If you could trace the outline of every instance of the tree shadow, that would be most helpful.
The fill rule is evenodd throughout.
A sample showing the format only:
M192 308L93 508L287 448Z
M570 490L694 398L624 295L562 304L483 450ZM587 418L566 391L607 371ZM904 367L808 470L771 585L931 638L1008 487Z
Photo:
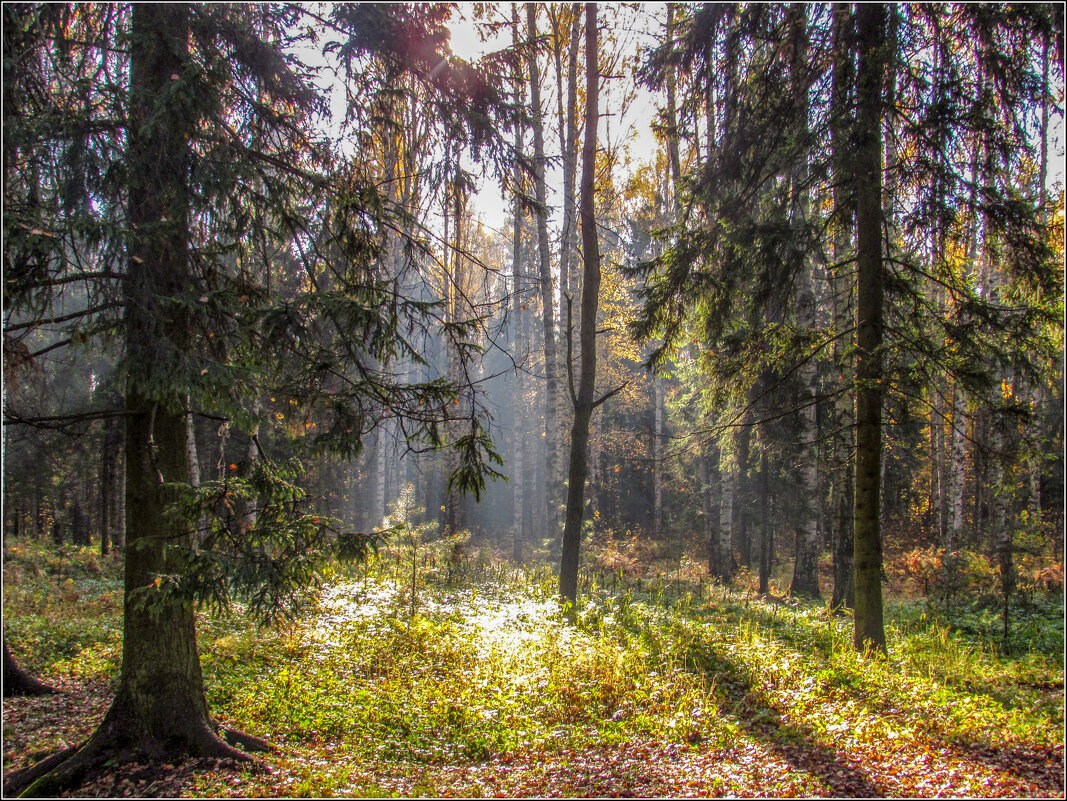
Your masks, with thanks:
M706 675L724 689L738 707L734 712L741 720L746 731L764 740L786 759L791 751L795 759L814 761L799 766L822 778L838 792L844 794L840 785L854 788L861 794L883 794L836 756L834 751L812 740L812 729L793 723L783 724L780 707L761 689L754 685L748 667L706 647L702 654L709 662L703 666ZM949 748L963 758L982 763L1024 781L1032 782L1051 795L1062 794L1064 790L1064 757L1062 748L1000 746L986 742L977 742L948 732L932 730L925 733L931 742ZM776 640L801 653L816 651L828 658L833 658L829 631L817 631L814 636L803 635L779 615L777 619L767 610L753 610L755 614L745 616L768 627ZM857 694L853 698L871 712L881 716L892 716L907 700ZM988 695L1007 710L1024 707L1024 703L1006 689L997 694L983 688L976 693ZM967 692L966 688L939 676L936 682L942 686ZM728 704L720 704L720 710L729 714ZM800 746L789 744L789 739L800 739ZM759 714L759 710L771 710L771 715ZM860 784L852 784L852 777L858 777Z
M837 797L886 797L886 791L871 781L853 764L843 759L837 750L818 742L816 733L808 726L783 720L783 710L755 683L746 667L710 649L701 651L706 662L702 667L707 678L723 691L725 698L718 702L720 715L736 715L742 729L795 769L821 779Z
M957 740L950 740L945 743L960 755L1035 784L1050 797L1063 794L1065 789L1063 747L999 747L975 743L968 743Z

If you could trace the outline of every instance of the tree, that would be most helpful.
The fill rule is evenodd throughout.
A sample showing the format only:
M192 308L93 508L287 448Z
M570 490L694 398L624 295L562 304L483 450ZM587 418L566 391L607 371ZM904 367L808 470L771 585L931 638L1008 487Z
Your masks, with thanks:
M856 203L857 272L856 277L856 456L854 545L855 597L854 643L859 650L872 649L886 651L881 590L882 554L880 516L881 462L882 457L881 426L884 391L882 362L884 293L882 227L882 124L884 87L887 58L884 8L876 4L861 5L857 12L857 115L855 128L852 182Z
M611 395L595 398L596 360L596 326L601 274L599 245L594 202L599 90L597 7L594 2L585 5L585 52L586 74L585 123L582 153L582 168L579 192L579 214L581 226L583 277L579 326L580 364L577 392L570 381L574 418L571 434L565 523L562 542L559 585L561 598L572 603L576 601L582 521L584 516L585 486L588 470L588 450L589 428L593 410ZM568 346L568 366L572 362Z
M529 42L528 63L533 134L533 164L536 205L537 245L540 274L545 380L546 501L548 505L547 518L550 536L555 537L558 529L558 479L559 461L557 452L558 408L560 395L557 368L559 361L557 352L553 305L552 270L548 228L548 215L546 174L547 164L544 141L544 127L541 98L541 81L538 60L536 15L538 7L533 3L526 3Z
M403 334L434 323L435 304L405 299L396 279L373 275L381 231L403 215L360 176L361 164L331 164L330 154L312 138L309 119L321 102L283 50L287 34L302 13L292 8L141 5L124 15L109 8L14 15L5 30L5 83L15 64L33 80L82 83L78 70L94 68L94 47L111 59L122 36L129 36L128 77L106 86L125 116L108 124L125 132L125 147L94 153L117 167L109 181L93 185L94 203L56 210L22 183L5 181L5 197L55 230L91 231L126 262L100 278L120 278L123 325L127 479L123 657L117 694L103 722L88 740L10 778L9 791L56 793L108 758L172 758L180 754L246 757L234 744L253 751L266 743L230 730L225 742L207 708L196 643L195 609L204 603L227 609L236 594L264 621L285 613L333 556L360 557L371 540L308 508L306 493L293 483L299 468L262 458L244 476L235 471L195 486L190 458L190 411L255 428L268 414L253 401L267 389L308 410L301 433L322 426L306 440L318 451L358 452L368 431L391 413L412 442L441 447L440 425L455 419L460 387L441 380L406 385L390 368L401 356L418 357ZM436 10L410 20L387 9L339 9L336 30L350 33L347 56L371 49L441 89L442 103L466 109L453 123L483 148L490 143L499 97L457 61L440 69L441 22ZM460 490L480 492L495 454L483 427L484 415L473 402L462 411L463 433L448 444L462 457L450 480ZM13 239L21 267L12 274L13 298L30 298L33 286L62 283L73 248L53 247L49 259L29 258L37 233ZM12 112L13 139L24 154L63 141L68 127L41 130L40 119ZM446 319L449 334L465 341L477 323ZM373 25L385 26L394 38L359 39ZM281 247L243 250L243 244L263 238ZM75 107L75 113L112 107L94 100ZM61 58L86 47L72 67ZM69 164L59 177L77 176L78 164ZM61 180L45 189L62 193L67 184Z

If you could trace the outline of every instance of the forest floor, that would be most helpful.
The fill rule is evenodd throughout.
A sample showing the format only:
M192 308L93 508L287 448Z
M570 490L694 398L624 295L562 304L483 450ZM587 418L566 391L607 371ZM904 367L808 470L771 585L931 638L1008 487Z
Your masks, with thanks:
M693 584L686 592L657 581L620 582L614 577L587 577L578 609L568 619L559 612L549 571L523 571L495 562L438 567L418 561L413 599L410 553L398 550L364 574L335 576L304 618L278 630L254 630L241 620L200 615L201 650L210 703L222 721L273 741L280 749L249 767L212 759L114 767L78 788L79 797L357 796L595 796L1064 797L1062 601L1046 599L1051 640L1003 658L989 642L954 629L915 603L888 607L889 657L864 657L851 651L850 618L829 616L822 606ZM85 553L56 557L18 553L5 565L5 630L16 656L61 691L54 696L3 700L4 773L87 737L106 711L121 649L120 588L109 565Z

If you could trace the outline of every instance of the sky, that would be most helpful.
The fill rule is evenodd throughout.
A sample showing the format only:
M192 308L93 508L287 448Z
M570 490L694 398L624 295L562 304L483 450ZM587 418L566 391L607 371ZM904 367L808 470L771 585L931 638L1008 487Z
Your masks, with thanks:
M605 82L601 111L612 115L602 117L598 137L599 145L620 146L625 140L630 163L622 165L620 183L634 170L654 157L656 142L649 125L657 116L656 100L647 90L639 89L636 97L629 107L620 111L612 82ZM616 38L628 55L648 44L665 19L665 4L644 2L628 13L620 4L601 4L601 26L607 25L606 35ZM457 3L457 13L449 24L452 53L473 63L486 53L509 46L512 41L507 27L483 43L474 19L474 2ZM488 227L499 231L506 227L512 199L503 196L495 180L487 175L473 203L474 214ZM1049 170L1047 185L1054 191L1064 183L1064 117L1055 113L1050 121ZM558 166L550 166L547 178L551 215L549 223L558 229L560 224L562 179ZM319 83L332 96L331 105L334 125L344 117L344 95L328 78L325 71ZM555 80L552 66L547 63L542 78L542 96L548 112L554 116ZM558 148L554 130L545 130L546 147L551 157ZM308 64L322 64L322 57L315 46L302 54ZM547 28L547 19L543 13L538 16L542 29ZM628 83L627 77L616 84Z
M654 98L647 90L641 89L629 107L619 112L617 100L613 105L610 85L606 85L601 111L614 115L602 117L598 135L598 144L616 146L627 140L631 165L622 169L622 180L638 166L654 157L655 139L649 124L657 114ZM473 3L457 3L459 13L450 24L450 46L454 54L472 63L485 54L511 45L511 33L506 29L486 42L481 41L474 20ZM644 28L650 23L660 24L661 13L665 14L663 3L641 3L635 12L621 18L622 26L610 33L619 38L622 47L630 52L649 41L650 32ZM494 181L487 178L474 202L475 213L487 227L500 230L506 226L511 200L503 196ZM546 180L548 185L548 202L553 211L552 220L556 227L560 225L562 194L562 175L558 167L550 167ZM556 90L553 66L547 65L542 77L542 102L547 109L553 109ZM555 131L545 130L546 148L550 156L554 154ZM538 17L538 25L547 30L548 19L543 14ZM601 24L608 18L601 4Z

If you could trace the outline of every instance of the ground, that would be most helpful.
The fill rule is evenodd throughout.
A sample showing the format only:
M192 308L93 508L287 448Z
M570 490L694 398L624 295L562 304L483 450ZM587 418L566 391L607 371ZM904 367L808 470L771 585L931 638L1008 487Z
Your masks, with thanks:
M480 574L453 575L423 563L411 597L411 566L398 553L395 564L355 579L338 577L307 617L279 630L255 631L243 621L201 614L201 642L210 700L221 721L269 739L280 748L250 766L215 760L178 760L165 764L113 766L75 791L78 797L351 796L571 796L1064 797L1062 661L1031 653L1008 660L926 618L890 615L888 660L863 659L848 648L848 620L831 617L817 605L705 587L674 597L660 584L584 584L587 601L570 622L554 606L550 576L489 566ZM54 696L4 700L4 764L7 772L85 738L106 712L119 648L106 632L94 643L80 642L42 673L61 692Z

